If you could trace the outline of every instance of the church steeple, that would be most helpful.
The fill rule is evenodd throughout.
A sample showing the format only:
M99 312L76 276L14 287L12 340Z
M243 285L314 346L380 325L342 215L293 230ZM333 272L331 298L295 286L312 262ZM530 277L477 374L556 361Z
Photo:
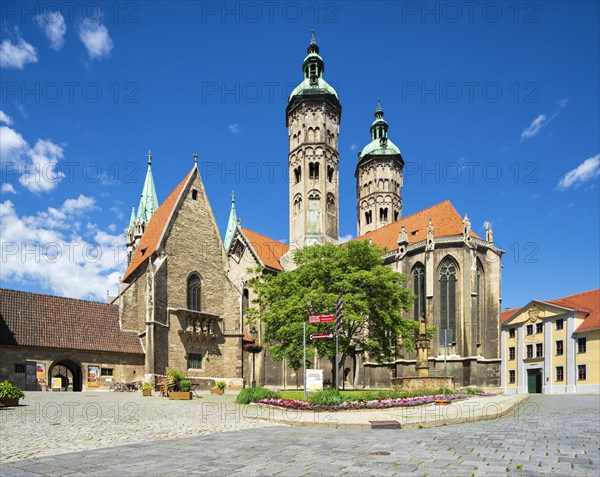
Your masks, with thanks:
M146 223L149 221L152 215L158 208L158 201L154 184L151 166L152 162L152 156L151 151L148 151L147 158L148 167L144 185L138 209L137 220Z
M228 250L234 235L237 224L238 223L235 208L235 194L232 190L231 197L231 208L225 237L224 242L224 246L225 250Z
M388 124L383 118L384 114L381 105L380 99L378 99L378 105L374 115L375 120L372 124L370 129L372 141L383 137L387 138Z
M129 228L133 227L134 226L136 217L135 212L135 207L132 203L132 209L129 224Z

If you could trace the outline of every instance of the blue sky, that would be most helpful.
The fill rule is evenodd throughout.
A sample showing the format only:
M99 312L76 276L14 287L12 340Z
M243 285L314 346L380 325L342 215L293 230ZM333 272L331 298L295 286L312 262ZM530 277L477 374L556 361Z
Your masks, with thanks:
M197 152L208 194L221 231L226 227L232 189L237 193L236 209L245 226L280 240L288 239L287 133L285 125L286 96L302 78L301 66L313 27L325 62L325 78L337 89L343 108L340 135L340 232L345 238L356 235L355 167L358 152L367 142L377 98L381 99L391 139L399 146L406 162L403 195L403 216L450 198L460 214L468 213L476 233L484 235L484 221L492 222L496 244L507 251L503 259L503 307L521 306L531 298L549 299L599 287L599 2L482 2L469 8L469 2L170 2L70 3L55 11L56 3L7 1L2 3L0 59L1 85L2 223L1 286L68 296L101 299L108 288L113 294L124 269L123 236L133 202L138 204L145 173L146 152L151 148L156 189L161 202L193 165L192 154Z

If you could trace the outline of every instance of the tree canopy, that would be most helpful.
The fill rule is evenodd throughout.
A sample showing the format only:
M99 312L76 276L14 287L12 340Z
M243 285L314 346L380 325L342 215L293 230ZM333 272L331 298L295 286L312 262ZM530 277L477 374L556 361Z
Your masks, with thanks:
M249 311L250 320L259 318L263 325L263 338L275 360L287 359L291 367L297 369L301 367L303 354L302 338L303 323L308 321L308 315L334 314L337 299L343 294L343 323L339 337L340 365L348 353L362 350L368 352L369 358L381 362L387 362L395 358L400 346L412 348L418 323L403 317L403 310L409 310L413 306L414 295L403 286L406 277L383 265L383 250L365 241L352 241L340 246L333 244L306 247L293 252L297 269L277 274L260 273L248 283L258 296L254 301L256 307ZM329 358L333 363L335 355L335 339L307 341L307 352L310 358L314 348L320 356ZM334 327L334 323L312 325L307 323L307 334L331 332Z

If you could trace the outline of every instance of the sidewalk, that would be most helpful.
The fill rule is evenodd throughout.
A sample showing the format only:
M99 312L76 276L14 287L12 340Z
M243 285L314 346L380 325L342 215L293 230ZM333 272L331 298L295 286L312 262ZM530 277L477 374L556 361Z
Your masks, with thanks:
M373 427L371 421L397 421L402 428L434 427L453 424L498 418L504 415L528 398L528 395L499 395L495 396L483 397L476 396L453 402L447 405L439 405L429 404L421 406L407 407L400 407L377 410L325 411L321 412L295 410L259 404L249 405L256 408L252 414L258 419L267 420L272 423L300 426L331 428L362 429Z

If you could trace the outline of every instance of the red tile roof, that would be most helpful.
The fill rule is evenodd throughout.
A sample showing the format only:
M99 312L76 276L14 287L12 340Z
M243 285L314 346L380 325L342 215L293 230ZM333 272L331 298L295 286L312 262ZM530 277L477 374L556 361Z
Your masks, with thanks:
M0 289L0 344L78 350L122 353L143 355L143 350L137 332L120 330L118 306L102 303L6 289Z
M591 330L600 329L600 288L598 289L592 290L558 299L545 301L547 303L551 303L566 308L583 311L588 313L588 315L580 325L575 332L589 331Z
M566 309L582 311L588 313L586 317L575 332L580 332L600 329L600 288L569 296L562 298L550 300L534 300L541 303L545 303L559 306ZM514 308L514 309L503 311L501 317L501 323L503 324L517 312L522 308Z
M139 243L133 258L130 263L122 280L124 283L131 275L138 268L158 249L160 240L164 230L183 190L194 169L193 168L171 193L153 214Z
M397 241L398 237L403 225L408 236L409 243L414 243L426 240L429 218L431 217L434 228L434 237L459 235L463 235L463 220L449 200L445 201L410 215L388 225L358 237L354 240L370 240L377 246L391 250L396 250L398 247ZM471 237L479 238L472 230L470 233Z
M512 309L508 309L502 312L501 315L501 324L503 324L515 313L521 309L519 308L514 308Z
M248 229L241 227L242 232L258 256L263 265L269 268L281 271L283 271L283 267L281 266L280 259L289 249L288 245Z

